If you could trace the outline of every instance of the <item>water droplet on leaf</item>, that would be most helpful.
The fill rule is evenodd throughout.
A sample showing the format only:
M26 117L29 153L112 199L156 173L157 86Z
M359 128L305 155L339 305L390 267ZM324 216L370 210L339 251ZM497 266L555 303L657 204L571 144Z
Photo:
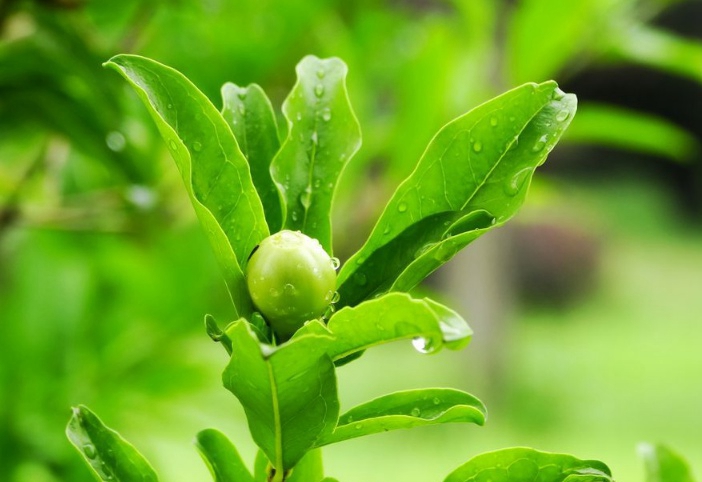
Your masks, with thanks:
M415 337L412 341L413 347L419 352L424 354L428 354L434 352L436 348L431 340L423 337Z
M317 97L322 97L322 96L324 93L324 86L321 84L317 84L314 89L314 92Z
M411 410L410 415L414 417L419 417L421 414L421 410L417 407L416 407Z
M326 122L330 121L332 116L331 113L330 109L326 108L322 111L322 119Z
M441 402L439 398L437 397L436 396L433 400L433 404L435 405L439 405Z
M200 152L202 149L202 145L201 143L196 141L196 142L193 143L192 147L195 152Z
M559 111L556 116L556 120L559 122L563 122L563 121L567 120L570 115L570 112L564 109L564 110Z
M398 204L397 210L400 212L406 212L407 210L407 203L403 202L402 202Z
M473 150L477 153L482 151L482 144L480 141L476 141L473 145Z
M505 186L505 193L510 196L515 196L521 189L525 183L532 171L532 168L526 168L517 172L510 180Z
M354 280L358 285L363 286L367 283L367 278L365 274L363 273L358 272L354 274Z
M316 71L317 78L322 79L325 75L325 71L321 68Z
M493 127L496 127L498 124L498 119L495 117L491 117L490 121L490 125Z
M339 269L340 265L340 261L338 258L334 257L333 256L330 260L332 268L335 270Z
M175 141L174 140L170 140L169 143L169 147L173 150L177 150L177 145Z
M83 452L88 459L93 459L96 457L97 453L95 447L91 444L85 444L82 448Z

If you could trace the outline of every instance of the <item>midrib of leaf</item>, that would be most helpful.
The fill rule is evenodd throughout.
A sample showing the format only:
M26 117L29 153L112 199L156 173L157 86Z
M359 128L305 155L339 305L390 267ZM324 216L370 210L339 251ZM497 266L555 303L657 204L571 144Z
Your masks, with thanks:
M303 227L303 232L306 231L308 215L312 204L312 199L314 195L312 188L313 182L314 166L316 159L316 153L319 140L319 135L317 129L318 122L317 121L317 111L315 108L314 112L313 135L315 136L315 140L313 143L312 152L310 158L310 164L308 176L308 184L302 195L306 196L309 190L308 206L304 206L304 211L302 227Z
M274 375L272 364L266 363L269 375L273 413L274 417L275 443L276 451L275 458L276 456L275 467L276 471L282 472L284 470L283 465L283 453L282 430L282 425L281 421L277 387L276 381Z

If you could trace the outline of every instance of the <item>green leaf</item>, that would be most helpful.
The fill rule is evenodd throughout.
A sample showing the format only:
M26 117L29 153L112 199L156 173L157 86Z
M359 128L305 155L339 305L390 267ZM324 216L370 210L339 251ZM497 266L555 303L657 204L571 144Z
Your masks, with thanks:
M267 457L263 451L259 449L256 455L254 465L254 476L255 482L267 482L270 463Z
M664 445L643 443L639 445L638 452L644 461L646 470L646 482L694 482L691 470L687 462L678 454Z
M611 473L608 467L602 462L591 460L581 460L569 455L542 452L528 448L509 448L479 455L473 458L450 474L443 482L467 482L489 480L496 482L612 482Z
M392 293L362 303L354 307L346 307L335 313L329 321L327 328L334 337L328 349L329 356L334 360L342 359L348 356L376 345L404 339L414 339L417 347L426 352L434 352L444 345L454 350L464 347L471 339L472 331L464 320L455 312L429 299L414 299L404 293ZM302 329L312 329L315 325L310 323Z
M220 329L215 319L212 315L207 314L205 317L205 323L206 331L209 337L214 341L222 344L227 352L230 356L232 351L232 346L231 341L225 332Z
M248 316L253 309L245 283L243 271L250 253L259 242L269 234L261 202L254 187L246 158L242 154L228 125L206 96L179 72L152 60L134 55L117 55L103 65L120 73L133 87L150 112L177 165L194 208L222 267L231 296L239 315Z
M235 447L224 434L214 429L207 429L197 433L196 444L198 450L209 469L215 482L254 482L254 478L248 470Z
M301 336L276 347L259 343L249 324L243 321L237 321L226 332L232 342L232 357L223 374L224 386L234 394L243 405L253 439L272 463L276 470L285 471L292 468L318 440L334 430L339 411L334 366L327 353L330 336L313 335Z
M286 480L286 482L302 482L321 481L324 477L322 454L320 448L307 453L292 471L290 476Z
M682 128L662 118L609 105L601 105L589 103L579 109L577 118L572 124L564 138L567 142L593 144L625 149L651 154L679 162L689 162L699 150L700 147L695 137Z
M115 482L149 482L158 480L156 473L150 465L138 451L115 431L105 426L99 418L86 407L82 405L73 409L73 413L66 430L67 437L80 453L99 480Z
M541 84L525 84L481 105L443 127L430 143L414 171L397 189L363 247L343 266L338 279L341 305L352 305L389 290L408 290L481 234L506 222L523 203L534 169L542 164L570 122L576 110L576 96L562 93L554 81Z
M380 397L356 407L341 416L334 432L318 442L319 446L335 443L353 438L391 430L446 423L475 423L483 426L486 416L486 408L478 399L467 393L452 389L436 388L404 391Z
M350 104L345 83L347 67L339 58L321 59L308 55L296 67L298 79L282 108L288 123L288 135L272 163L271 171L285 201L286 209L284 227L293 230L299 230L311 237L317 239L328 253L332 254L331 206L338 179L350 158L357 152L361 143L360 127Z
M252 84L246 87L240 87L232 83L225 83L221 90L223 102L222 115L229 125L237 141L241 151L249 162L253 182L263 205L266 218L270 232L278 232L282 225L282 210L279 192L271 176L270 165L280 146L275 116L271 103L262 88L256 84Z

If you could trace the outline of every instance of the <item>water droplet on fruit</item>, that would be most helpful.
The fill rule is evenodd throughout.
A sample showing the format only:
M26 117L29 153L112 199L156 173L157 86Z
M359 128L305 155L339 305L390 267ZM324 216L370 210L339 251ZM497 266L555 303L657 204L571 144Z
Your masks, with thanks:
M275 287L271 287L269 291L270 295L275 298L280 296L281 293L279 289Z
M96 457L97 453L95 447L91 444L85 444L82 448L83 452L88 459L93 459Z
M322 96L324 93L324 86L321 84L317 84L314 89L314 92L317 97L322 97Z
M411 410L410 415L414 417L419 417L421 414L421 410L417 407L416 407Z
M496 127L498 124L498 119L495 117L491 117L490 121L490 125L493 127Z
M564 110L559 111L556 116L556 120L559 122L563 122L563 121L567 120L570 115L569 111L568 111L564 109Z
M407 203L403 202L402 202L398 204L397 210L400 212L406 212L407 210Z
M192 147L195 152L200 152L202 149L202 145L201 143L196 141L196 142L193 143Z
M332 268L335 270L338 270L340 266L340 261L338 258L334 257L333 256L330 260Z
M285 295L289 296L293 296L297 294L297 290L294 285L290 283L286 283L283 288L283 291Z
M482 144L480 141L476 141L473 145L473 150L477 153L482 151Z

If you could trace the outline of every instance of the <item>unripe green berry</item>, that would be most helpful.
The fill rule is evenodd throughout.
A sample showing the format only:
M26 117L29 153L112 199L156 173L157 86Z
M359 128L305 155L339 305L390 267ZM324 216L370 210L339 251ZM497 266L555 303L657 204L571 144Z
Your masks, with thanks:
M279 338L284 340L288 338L307 321L321 317L333 301L336 285L336 263L326 252L318 241L296 231L283 230L264 239L250 257L246 270L246 279L249 292L256 309L263 315Z

